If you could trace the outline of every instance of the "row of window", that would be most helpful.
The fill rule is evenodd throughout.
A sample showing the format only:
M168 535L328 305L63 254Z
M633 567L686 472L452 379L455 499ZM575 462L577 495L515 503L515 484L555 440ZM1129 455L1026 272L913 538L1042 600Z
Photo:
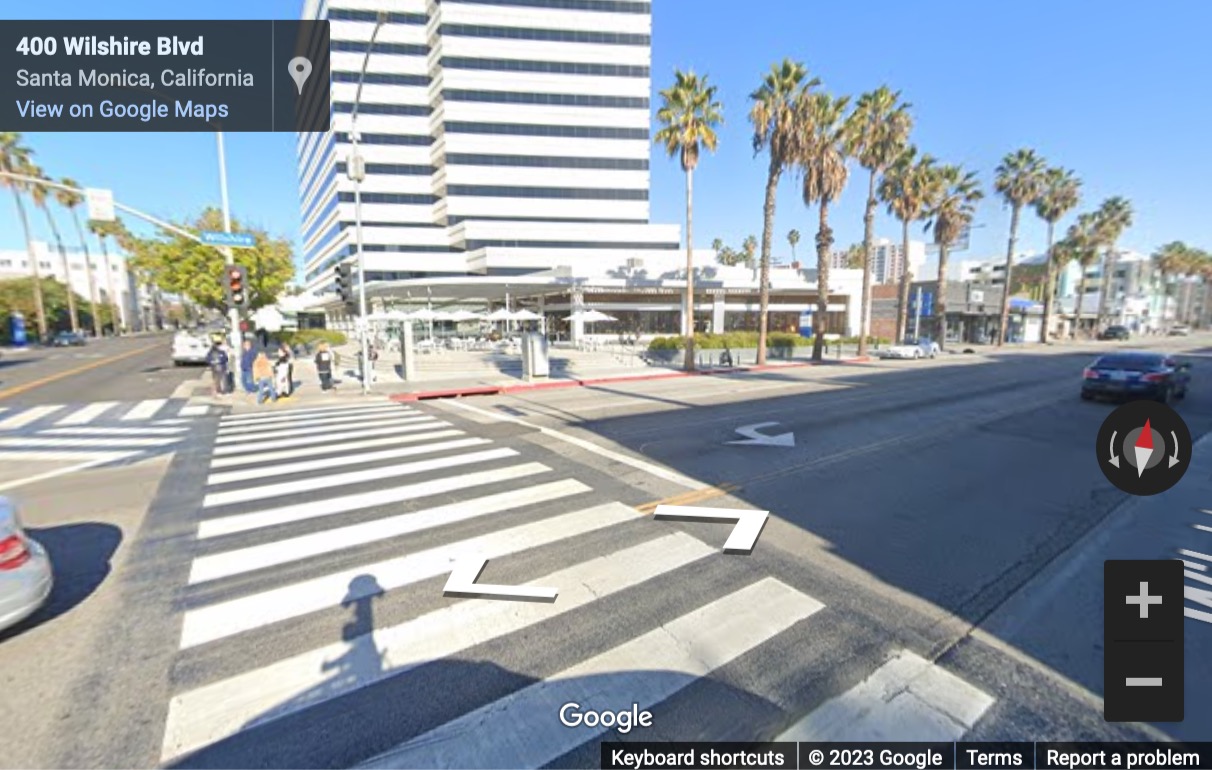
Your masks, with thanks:
M656 243L630 242L579 241L571 242L494 240L473 240L467 242L467 250L473 250L485 247L546 248L554 248L575 249L579 248L600 249L658 250L677 250L681 246L675 242L660 242Z
M450 246L416 245L418 246L406 245L394 245L371 244L362 246L365 252L390 252L413 253L454 253L462 251Z
M402 145L421 146L427 146L433 143L433 137L398 134L373 134L361 134L359 140L361 144ZM350 133L343 132L334 132L334 139L341 143L351 143Z
M375 41L372 53L415 55L427 55L429 51L428 45L395 43ZM352 52L364 54L367 50L369 41L333 40L329 44L332 52Z
M599 200L648 200L648 190L593 189L585 188L522 187L491 185L448 185L446 192L448 196L504 197L519 198L564 199Z
M375 73L367 72L362 80L367 84L376 84L422 86L429 86L430 78L426 75L422 75L395 73ZM334 71L332 75L332 81L340 83L358 83L360 76L360 72Z
M648 128L631 128L526 124L465 122L451 121L444 124L445 131L450 133L495 134L522 136L562 137L608 139L648 140L649 132Z
M437 199L435 195L425 194L385 193L373 192L363 192L361 198L363 203L385 203L398 204L425 205L434 203ZM338 196L339 202L352 203L356 199L353 192L339 192Z
M455 0L458 2L491 5L528 7L622 13L651 13L651 3L632 0Z
M444 24L439 31L444 35L543 41L632 45L649 45L651 41L650 35L644 34L558 29L523 28L462 24Z
M498 166L513 167L592 169L611 170L648 170L650 161L645 159L592 158L524 156L448 153L445 157L448 165Z
M367 174L400 175L431 175L434 171L434 167L426 165L389 164L381 163L366 163L365 168ZM337 173L345 175L347 164L343 162L337 162Z
M648 224L648 219L608 218L568 218L553 216L542 217L502 216L460 215L448 217L448 225L453 226L466 222L493 221L526 222L551 222L597 224Z
M376 22L378 18L378 11L343 9L330 9L328 15L328 21L349 21ZM388 12L387 17L387 23L414 24L419 24L423 25L427 23L427 16L423 14L396 12Z
M361 102L358 106L358 114L380 114L418 116L429 116L433 110L428 106L422 105L388 104L369 103ZM333 108L334 112L350 114L353 110L353 102L333 102Z
M363 221L363 227L367 228L374 227L413 228L442 229L440 225L436 225L432 223L400 222L376 221ZM340 226L341 230L355 227L355 223L348 221L341 221Z
M550 106L564 106L649 109L649 99L645 97L606 96L589 94L569 94L523 93L503 91L449 89L442 92L443 99L451 101L541 105Z
M651 69L647 66L633 65L539 61L461 57L442 57L441 64L444 68L459 69L544 73L553 74L569 74L617 77L648 77Z

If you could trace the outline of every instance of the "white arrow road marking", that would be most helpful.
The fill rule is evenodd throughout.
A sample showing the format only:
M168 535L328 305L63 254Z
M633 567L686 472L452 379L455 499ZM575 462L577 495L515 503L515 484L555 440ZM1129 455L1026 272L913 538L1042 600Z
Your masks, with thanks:
M558 589L534 586L509 586L489 584L477 584L476 581L487 565L488 560L481 558L470 558L459 562L452 572L444 588L443 595L449 597L480 598L493 598L517 601L537 601L554 602L558 594Z
M1178 452L1179 443L1175 431L1172 431L1171 434L1174 441L1174 454L1168 458L1168 467L1172 468L1175 465L1179 463Z
M1110 440L1110 452L1111 456L1109 461L1114 467L1119 468L1119 457L1116 453L1115 448L1115 439L1118 431L1114 431Z
M724 553L751 554L768 518L768 511L711 508L688 506L658 505L654 512L654 519L674 519L708 521L736 521L737 523L724 546Z
M778 425L778 422L764 422L735 428L735 432L747 437L747 440L736 440L725 443L736 445L760 445L793 447L795 444L793 432L789 432L774 436L763 434L758 431L762 428Z

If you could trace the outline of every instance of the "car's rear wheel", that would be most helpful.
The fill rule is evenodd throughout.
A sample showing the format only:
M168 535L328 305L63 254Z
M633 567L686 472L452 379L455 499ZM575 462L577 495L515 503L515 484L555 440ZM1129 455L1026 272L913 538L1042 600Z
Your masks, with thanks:
M1162 404L1167 404L1171 400L1172 392L1171 388L1167 386L1160 391L1156 397L1156 401Z

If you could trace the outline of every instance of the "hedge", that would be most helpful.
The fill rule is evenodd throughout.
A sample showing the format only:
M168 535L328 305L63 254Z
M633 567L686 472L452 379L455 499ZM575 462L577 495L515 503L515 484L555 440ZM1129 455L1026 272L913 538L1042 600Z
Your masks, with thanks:
M333 330L311 329L289 332L283 332L277 335L282 341L290 345L307 345L321 341L325 341L334 346L345 345L348 337L342 332Z
M757 332L728 332L720 334L698 334L694 337L696 350L747 349L757 349L759 336ZM814 340L797 334L782 332L768 333L768 348L789 348L812 347ZM682 350L685 346L685 339L679 336L657 337L650 342L648 349L652 351L669 350ZM850 337L839 340L845 344L857 344L858 337ZM881 345L887 345L890 340L882 338L871 338L874 343Z

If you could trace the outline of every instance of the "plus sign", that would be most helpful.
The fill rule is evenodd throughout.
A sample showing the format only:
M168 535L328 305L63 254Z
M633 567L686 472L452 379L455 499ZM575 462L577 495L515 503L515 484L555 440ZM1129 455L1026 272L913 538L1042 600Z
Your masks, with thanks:
M1140 612L1139 617L1142 619L1148 619L1149 604L1162 604L1162 596L1150 596L1148 593L1148 582L1140 582L1140 596L1135 596L1129 595L1127 598L1127 604L1138 604Z

